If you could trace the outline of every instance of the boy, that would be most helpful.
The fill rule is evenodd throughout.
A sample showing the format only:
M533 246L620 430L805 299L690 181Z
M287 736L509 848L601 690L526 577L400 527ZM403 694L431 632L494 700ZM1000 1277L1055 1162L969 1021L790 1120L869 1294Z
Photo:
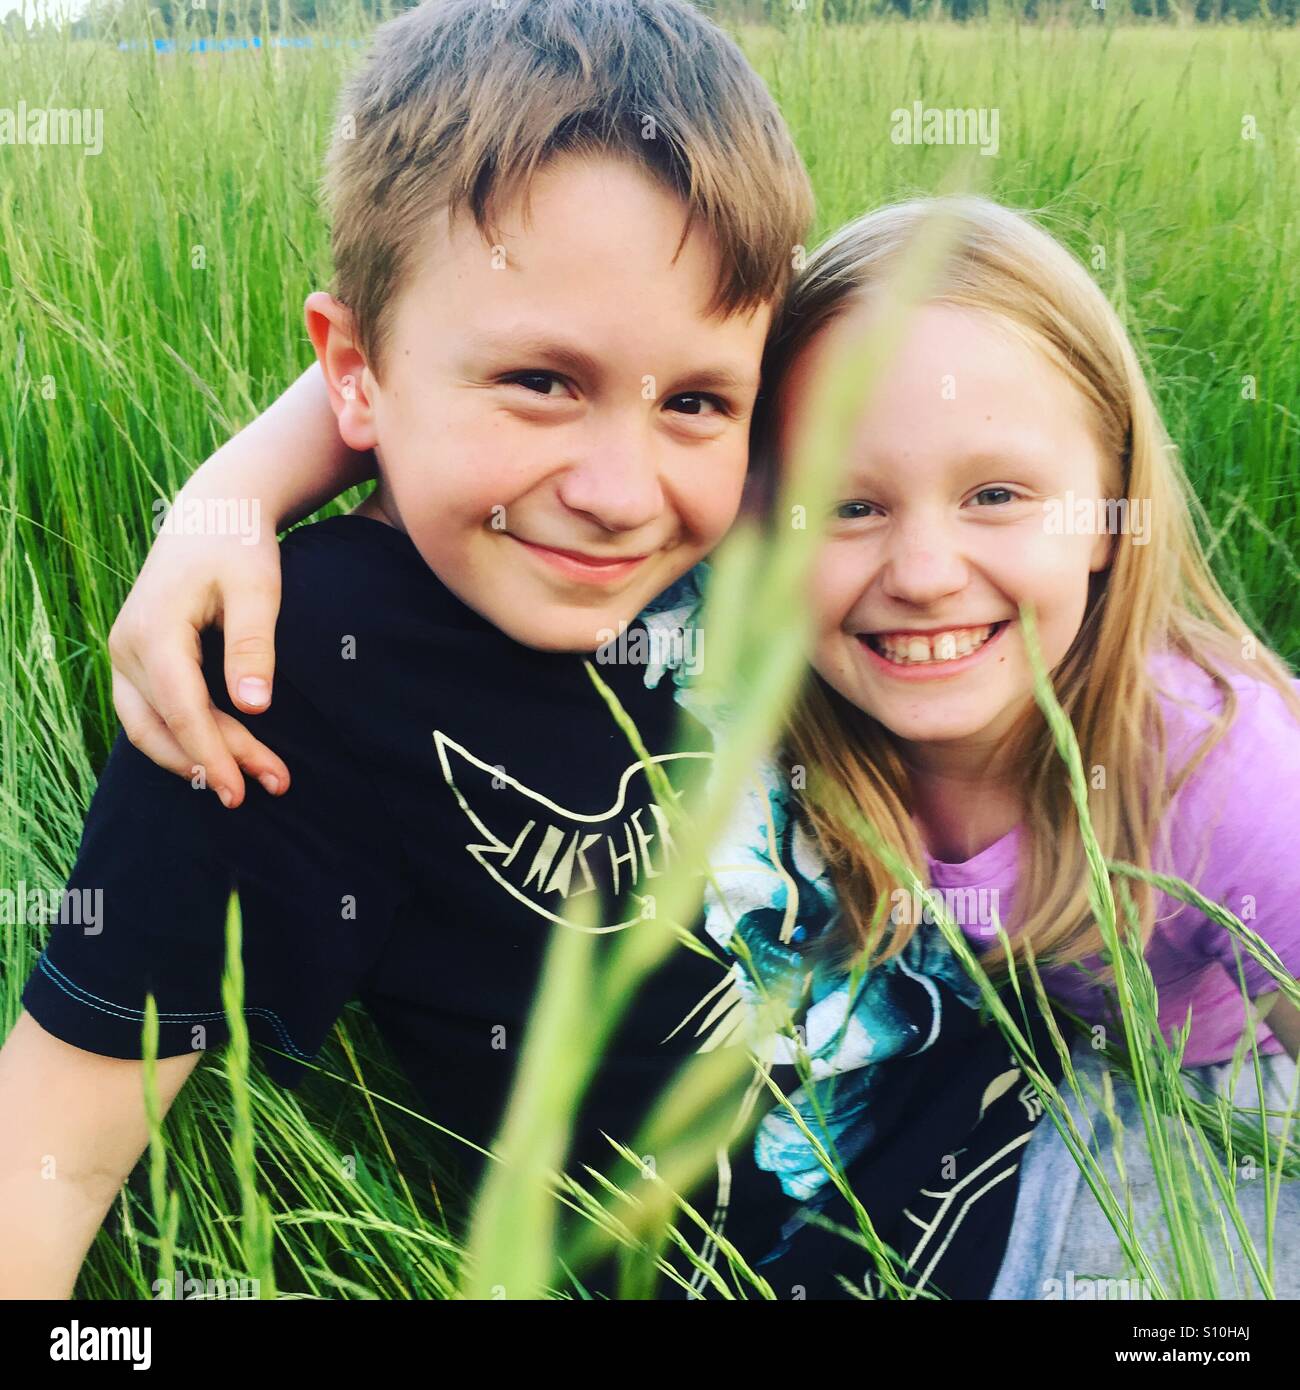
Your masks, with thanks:
M0 1293L67 1297L90 1240L146 1142L138 1058L145 992L158 1000L161 1100L169 1106L203 1050L227 1037L219 991L228 889L241 892L248 1025L275 1080L293 1087L350 997L361 997L437 1122L484 1148L494 1140L551 927L572 897L594 890L607 915L664 868L666 844L641 768L583 670L583 658L710 551L739 507L763 339L811 211L806 175L769 96L729 39L677 0L559 0L497 8L475 0L442 0L392 20L348 88L328 174L338 295L311 295L306 318L343 440L379 459L380 487L356 514L305 527L285 540L276 699L264 731L295 769L293 790L276 798L254 789L234 813L154 766L119 736L94 800L70 886L103 890L98 931L58 925L23 994L24 1011L0 1055ZM688 1054L709 1042L694 1007L723 983L728 963L707 951L680 951L647 982L609 1046L577 1123L571 1161L610 1166L600 1128L629 1141L647 1107ZM638 668L601 668L653 752L671 747L676 711L668 689L648 690ZM225 708L219 646L209 641L204 654L213 702ZM41 1181L40 1155L55 1155L61 1179Z

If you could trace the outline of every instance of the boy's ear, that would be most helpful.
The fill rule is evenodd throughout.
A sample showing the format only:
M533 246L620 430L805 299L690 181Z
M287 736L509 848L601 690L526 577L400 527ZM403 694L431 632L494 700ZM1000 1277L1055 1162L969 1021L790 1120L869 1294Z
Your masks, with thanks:
M331 405L337 418L341 439L351 448L360 452L374 449L378 443L373 405L374 379L356 342L353 318L350 310L325 291L315 291L306 298L304 309L307 329L317 355L329 392Z

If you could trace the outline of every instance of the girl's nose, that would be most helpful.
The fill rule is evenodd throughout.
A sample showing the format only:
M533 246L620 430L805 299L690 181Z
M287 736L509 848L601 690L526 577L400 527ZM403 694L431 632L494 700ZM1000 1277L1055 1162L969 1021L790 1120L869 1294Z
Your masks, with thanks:
M939 523L917 521L894 526L891 531L881 576L882 587L889 597L917 606L931 604L961 590L968 580L967 565L951 533Z

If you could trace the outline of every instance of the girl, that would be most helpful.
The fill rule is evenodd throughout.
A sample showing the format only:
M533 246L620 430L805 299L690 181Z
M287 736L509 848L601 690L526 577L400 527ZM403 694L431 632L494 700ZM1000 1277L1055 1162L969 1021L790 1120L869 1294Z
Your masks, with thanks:
M1130 344L1105 299L1080 265L1028 219L980 198L947 202L959 228L953 253L859 426L850 476L816 565L814 666L780 757L737 819L709 922L719 941L738 931L774 959L816 939L821 983L808 1018L808 1049L828 1070L869 1078L872 1040L842 1026L862 1001L825 962L859 953L885 972L940 976L944 967L917 961L932 943L888 869L832 807L791 793L794 768L817 770L845 791L893 852L962 908L957 923L995 976L1007 965L995 929L1004 923L1019 958L1030 941L1052 994L1085 1019L1113 1029L1099 929L1087 908L1085 855L1062 763L1036 705L1018 608L1029 602L1054 689L1077 734L1090 786L1089 811L1104 856L1182 877L1247 921L1296 974L1300 934L1286 913L1300 877L1289 865L1291 803L1300 767L1300 700L1280 660L1250 636L1209 573L1190 522L1186 489ZM761 455L788 456L804 422L814 380L845 330L866 315L932 201L881 209L840 231L813 256L768 347L768 417L756 436ZM1130 880L1166 1037L1191 1019L1182 1059L1189 1080L1221 1089L1248 1021L1230 935L1192 907ZM992 1296L1050 1298L1074 1287L1072 1273L1118 1277L1124 1257L1055 1127L1039 1125L1028 1148L1011 1239ZM159 685L177 688L176 644L160 658L128 633L176 629L207 615L213 575L185 575L166 553L141 579L113 633L119 714L157 760L187 770L194 758L146 708ZM1267 970L1243 956L1246 992L1275 1028L1251 1021L1270 1107L1293 1110L1297 1014ZM778 1110L760 1127L759 1154L789 1194L815 1199L824 1188L800 1131ZM239 630L266 631L267 601L250 621L226 599L227 660L233 697L241 679L270 680L269 642L250 654ZM224 729L241 764L284 787L288 770L246 733ZM1140 1172L1134 1194L1137 1238L1143 1242L1160 1195ZM1262 1249L1263 1184L1237 1188L1251 1236ZM305 380L279 411L304 429L317 409ZM1104 1160L1112 1144L1096 1108L1075 1117ZM871 1090L866 1083L833 1118L846 1139ZM1071 1058L1086 1080L1097 1073L1095 1031ZM1114 1114L1125 1128L1137 1128L1135 1097L1118 1086ZM695 596L686 587L664 606L671 622L688 621ZM1274 1220L1278 1239L1300 1211L1293 1182ZM1281 1296L1300 1272L1281 1259L1274 1288ZM192 548L187 564L211 565Z
M1090 814L1104 855L1195 880L1292 957L1298 932L1284 925L1286 883L1271 872L1252 882L1241 861L1290 844L1291 786L1284 775L1300 752L1300 689L1278 657L1255 639L1213 579L1191 527L1186 486L1131 347L1103 294L1066 251L1022 216L979 198L954 202L959 244L860 429L844 499L837 504L815 573L816 671L793 722L787 757L832 772L891 845L917 869L963 863L962 886L1001 887L1002 914L1061 965L1095 955L1102 940L1087 908L1084 850L1050 735L1031 698L1032 677L1015 616L1021 602L1033 605L1042 654L1091 774ZM932 204L917 202L876 211L825 243L806 273L769 348L768 370L780 380L778 439L790 445L814 375L855 303L866 306ZM1189 1001L1197 1005L1186 1062L1221 1061L1243 1030L1237 994L1210 965L1233 965L1229 938L1200 930L1187 911L1165 929L1171 950L1151 963L1159 983L1188 982L1162 998L1162 1019L1181 1021ZM882 869L830 812L809 807L828 859L845 862L846 909L864 946ZM1177 910L1133 885L1145 902L1143 938ZM1096 1000L1085 982L1060 970L1060 989L1079 1004ZM1272 992L1276 985L1251 962L1247 980ZM1239 795L1212 804L1225 776ZM1279 795L1271 812L1257 803L1271 788ZM1204 875L1194 873L1201 852L1211 856ZM1003 955L991 945L986 969Z
M956 224L954 249L856 432L847 479L814 570L814 671L790 726L781 768L816 770L849 793L855 808L923 880L975 909L957 920L991 974L1007 964L987 904L1008 927L1016 958L1030 941L1051 994L1096 1026L1074 1061L1091 1078L1102 1031L1119 1023L1102 990L1113 978L1087 898L1088 867L1062 761L1032 696L1032 676L1017 611L1030 603L1055 694L1075 728L1089 782L1089 812L1104 856L1182 878L1257 930L1294 977L1300 964L1293 820L1300 765L1300 684L1248 630L1212 577L1189 518L1188 492L1134 353L1106 298L1072 256L1026 218L981 198L944 203ZM869 320L887 278L934 202L924 200L882 209L839 231L814 256L770 342L764 380L777 382L773 438L788 458L812 396L811 384L843 333ZM1231 935L1196 909L1131 879L1165 1036L1191 1019L1182 1060L1192 1079L1222 1090L1247 1020ZM1070 1271L1121 1274L1119 1245L1054 1126L1041 1125L1029 1147L1012 1239L993 1297L1060 1297ZM835 809L806 798L801 810L834 881L851 945L882 962L905 948L915 928L914 912L871 923L892 876ZM1268 1105L1294 1112L1299 1016L1270 974L1243 952L1245 989L1275 1029L1258 1028ZM1278 1297L1300 1291L1300 1183L1287 1184L1276 1221ZM1143 1153L1133 1175L1138 1240L1160 1220L1159 1194ZM1262 1251L1264 1182L1239 1184L1239 1204ZM1135 1095L1125 1086L1116 1099L1120 1124L1141 1128Z

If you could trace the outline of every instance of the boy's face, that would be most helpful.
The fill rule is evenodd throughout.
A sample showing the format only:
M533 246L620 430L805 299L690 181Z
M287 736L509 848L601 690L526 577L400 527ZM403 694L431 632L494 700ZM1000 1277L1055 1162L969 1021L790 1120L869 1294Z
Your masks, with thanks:
M685 214L682 202L626 161L562 156L534 177L528 222L519 199L498 216L502 244L489 248L467 217L431 230L422 259L394 303L381 385L365 365L346 331L326 331L320 319L348 323L346 311L322 294L308 300L309 322L331 385L343 437L354 449L374 448L380 461L383 517L405 531L435 573L462 600L522 644L550 650L592 650L710 551L735 519L746 471L749 427L771 306L724 320L703 315L716 280L716 252L707 232L695 228L673 264Z

